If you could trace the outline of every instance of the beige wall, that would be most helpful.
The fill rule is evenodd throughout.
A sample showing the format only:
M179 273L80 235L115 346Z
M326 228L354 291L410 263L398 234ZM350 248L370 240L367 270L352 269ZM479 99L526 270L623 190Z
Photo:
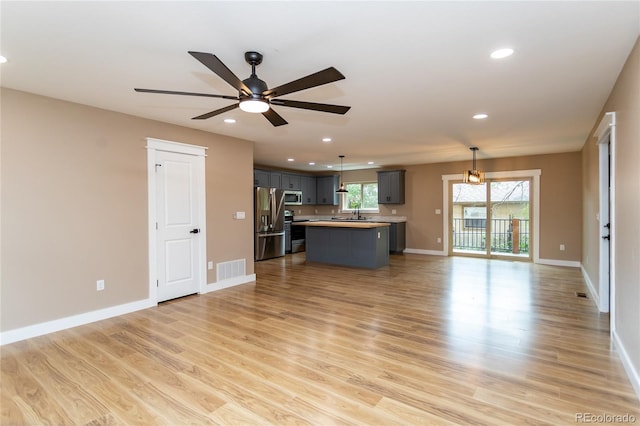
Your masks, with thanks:
M209 147L206 159L207 223L207 258L215 263L242 258L247 259L247 274L253 274L252 172L253 143L8 89L1 89L2 144L1 169L2 233L1 330L5 331L144 299L148 297L147 180L145 138L151 137ZM247 220L233 220L233 211L247 211ZM106 291L96 292L96 279L106 279ZM216 282L214 270L208 272L207 283Z
M637 375L640 373L640 211L640 175L638 171L640 164L640 39L639 37L600 115L594 124L594 131L605 112L616 111L615 196L615 216L611 219L615 227L615 262L612 266L615 270L615 332L630 360ZM599 285L598 251L600 234L600 225L596 219L598 208L598 149L592 132L582 150L584 171L584 242L582 262L596 290Z
M537 169L541 169L540 187L540 258L564 261L579 261L581 257L582 206L581 185L581 152L481 160L477 162L479 168L488 172ZM397 215L407 216L407 248L434 251L443 251L443 245L436 240L443 237L443 225L442 216L435 213L436 209L443 210L443 186L442 175L457 174L470 167L470 161L409 166L403 167L406 171L406 192L404 205L380 205L380 215L391 215L394 208ZM375 169L344 172L344 181L376 180L376 173ZM319 214L331 214L331 210L338 211L332 206L322 206L314 207L302 206L302 214L313 214L316 208ZM566 251L559 251L560 243L565 245Z

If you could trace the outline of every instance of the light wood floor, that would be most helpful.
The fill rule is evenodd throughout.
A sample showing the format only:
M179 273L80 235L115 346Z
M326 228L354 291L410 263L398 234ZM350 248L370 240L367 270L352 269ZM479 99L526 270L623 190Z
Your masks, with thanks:
M574 292L586 290L579 270L517 262L412 255L392 256L391 266L373 271L304 263L304 253L256 264L257 283L163 303L159 307L2 347L0 424L170 424L315 424L407 425L425 424L575 424L577 413L632 415L640 423L640 404L610 343L607 315L599 315L591 300L577 298Z

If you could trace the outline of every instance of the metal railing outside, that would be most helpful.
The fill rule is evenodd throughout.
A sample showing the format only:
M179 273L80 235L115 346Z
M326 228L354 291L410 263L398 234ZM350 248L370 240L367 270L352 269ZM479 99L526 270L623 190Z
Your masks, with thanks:
M491 219L491 224L490 243L491 253L499 253L525 255L529 254L529 245L530 239L528 219ZM476 251L481 251L486 252L486 219L471 219L453 218L453 250Z

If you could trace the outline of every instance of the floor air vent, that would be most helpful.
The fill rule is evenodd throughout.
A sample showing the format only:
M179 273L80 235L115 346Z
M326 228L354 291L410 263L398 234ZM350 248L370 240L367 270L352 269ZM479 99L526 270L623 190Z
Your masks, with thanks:
M219 263L216 265L217 275L217 282L223 281L229 279L246 275L246 264L245 259L240 259L231 261Z
M576 297L583 298L588 298L587 294L583 292L576 292Z

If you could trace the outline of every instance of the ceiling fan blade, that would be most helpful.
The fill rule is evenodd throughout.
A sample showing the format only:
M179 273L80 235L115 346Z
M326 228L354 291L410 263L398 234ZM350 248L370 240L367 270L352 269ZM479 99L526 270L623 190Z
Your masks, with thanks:
M327 104L297 101L281 99L273 99L269 102L275 105L291 107L312 110L325 112L337 114L344 114L350 110L351 106L344 106Z
M337 81L345 78L346 77L333 67L329 67L329 68L301 78L277 87L263 92L263 95L269 98L279 97L294 92L299 91Z
M134 88L135 92L150 93L164 94L183 95L192 96L209 97L226 99L235 100L239 100L238 96L219 95L213 94L197 93L191 92L173 91L163 90L150 89Z
M238 102L238 104L234 104L208 113L198 116L191 118L194 120L198 120L207 119L212 117L232 110L236 108L238 108L239 104Z
M265 117L271 122L271 124L275 127L288 124L288 122L276 112L271 108L261 114Z
M240 92L244 92L245 95L251 95L252 91L224 64L221 60L214 55L209 53L189 51L188 53L190 54L208 68L224 80L233 87Z

